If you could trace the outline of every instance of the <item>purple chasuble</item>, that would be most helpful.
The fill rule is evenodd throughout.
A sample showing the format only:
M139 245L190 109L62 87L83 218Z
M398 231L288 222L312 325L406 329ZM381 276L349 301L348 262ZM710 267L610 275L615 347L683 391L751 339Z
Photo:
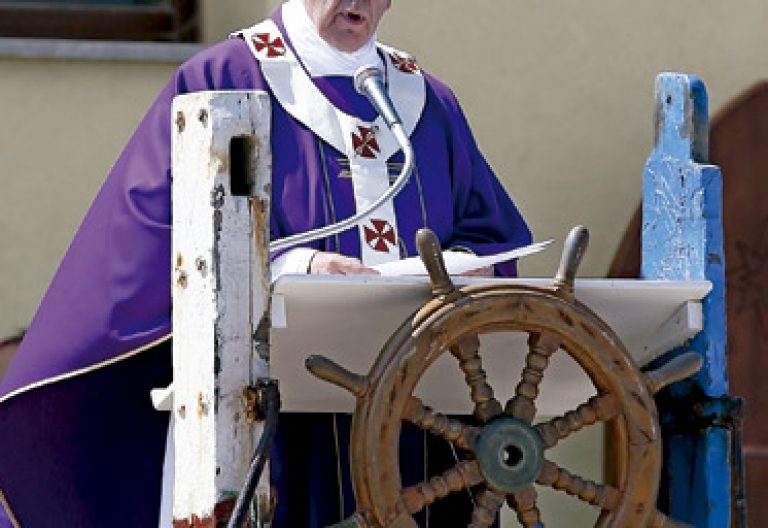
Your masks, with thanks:
M242 39L230 39L202 51L178 69L143 119L103 185L63 259L7 373L0 383L0 490L22 528L55 526L155 528L159 517L161 471L168 415L152 409L148 391L171 382L170 331L171 205L170 176L171 102L175 95L205 90L250 89L269 90L256 60ZM444 248L463 246L483 255L530 243L530 234L522 218L481 155L454 95L439 81L425 73L427 97L422 117L412 136L418 170L395 201L402 256L415 255L414 233L426 224L436 232ZM340 177L348 163L342 154L323 142L280 107L272 97L273 197L270 235L274 239L331 223L355 213L351 178ZM335 105L366 120L376 116L367 100L356 94L348 77L315 79L317 85ZM309 247L359 256L361 242L353 229L313 243ZM498 275L514 275L514 262L496 266ZM389 161L402 162L399 152ZM327 521L318 517L316 527Z

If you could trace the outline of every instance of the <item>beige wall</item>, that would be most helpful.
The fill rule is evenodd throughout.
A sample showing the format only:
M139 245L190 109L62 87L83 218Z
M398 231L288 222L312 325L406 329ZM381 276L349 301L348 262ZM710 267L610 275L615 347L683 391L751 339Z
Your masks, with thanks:
M460 98L483 151L529 220L536 238L562 238L571 224L582 223L592 229L593 241L582 269L585 275L604 275L630 215L641 197L642 167L652 145L653 80L659 71L670 70L698 73L710 88L711 108L716 109L757 80L768 78L768 3L764 0L674 0L545 0L421 0L409 2L395 0L392 14L379 36L413 52L425 67L450 83ZM552 250L544 257L533 257L522 265L523 274L548 275L554 272L558 250Z
M562 237L571 224L584 223L593 231L593 245L583 268L586 275L603 275L641 191L642 166L652 143L653 80L658 71L669 69L699 73L708 85L714 109L768 73L768 3L763 0L677 0L673 3L660 0L544 0L397 0L380 33L381 39L413 52L427 69L446 80L457 92L485 154L529 220L537 238ZM3 216L0 225L0 335L26 325L99 184L148 105L174 68L174 64L0 59L0 100L4 101L0 134L0 160L3 170L0 206ZM205 40L211 42L271 11L278 2L247 0L204 0ZM530 258L521 268L527 275L551 275L558 253L552 249L547 256Z
M0 60L0 100L4 101L0 131L0 159L2 186L0 193L0 271L0 335L6 335L28 324L57 264L97 189L147 107L174 69L169 64L90 63L59 61L30 61Z
M202 0L203 32L203 42L211 43L226 37L229 33L248 26L265 17L270 15L273 10L272 3L255 0Z

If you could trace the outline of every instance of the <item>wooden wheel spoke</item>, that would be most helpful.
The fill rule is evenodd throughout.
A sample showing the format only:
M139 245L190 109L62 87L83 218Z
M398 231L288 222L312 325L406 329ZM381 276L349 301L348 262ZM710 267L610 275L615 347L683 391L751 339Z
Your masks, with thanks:
M485 489L478 495L476 505L473 511L471 521L467 528L487 528L493 525L503 504L505 499L505 495L489 489Z
M476 334L463 339L450 348L450 352L459 360L460 369L464 372L466 382L470 388L472 400L475 404L474 415L484 423L502 412L501 405L495 397L493 389L488 383L486 373L483 368L481 358L479 354L479 340Z
M411 396L406 404L403 415L404 419L420 427L444 438L459 448L470 450L474 449L479 430L477 428L448 417L425 406L419 398Z
M541 521L541 516L536 503L537 495L535 488L531 485L521 490L512 494L509 498L508 502L511 508L516 511L518 520L524 528L544 527Z
M535 426L541 435L546 449L552 448L561 440L587 426L600 422L611 420L619 414L620 408L617 398L613 394L605 393L593 397L573 410L568 412L561 416Z
M546 333L532 333L528 341L529 352L526 358L526 365L523 370L522 377L515 390L515 396L508 401L505 408L505 413L532 423L536 413L535 401L539 393L539 388L544 372L548 365L550 356L559 349L560 341L554 334Z
M545 460L537 481L538 484L549 486L555 489L576 497L585 502L609 511L613 510L619 503L621 494L619 490L609 485L600 484L573 474L550 461Z
M429 480L403 489L400 495L409 514L417 513L436 501L449 495L450 493L475 486L483 481L477 462L473 460L461 462L451 469L438 476L433 477Z
M469 528L488 528L498 521L501 506L508 500L522 528L540 528L547 522L542 485L596 508L596 527L646 526L650 528L679 528L673 521L655 511L663 455L657 411L650 393L691 370L694 358L660 371L644 374L627 358L625 348L604 321L572 296L574 262L584 247L578 244L565 261L554 288L508 285L474 285L454 291L447 282L434 287L438 298L431 300L394 332L366 376L352 373L321 359L308 360L308 368L322 379L338 385L357 396L350 449L352 480L359 514L344 526L415 526L425 510L467 492L475 503ZM401 470L402 431L406 422L447 441L451 449L462 449L452 470L428 473L416 485L405 487ZM603 422L616 449L608 454L612 474L603 478L584 471L570 471L547 459L550 448L568 441L581 430ZM449 353L456 359L465 380L464 386L452 388L470 396L474 420L451 419L446 408L429 409L427 398L413 397L413 392L441 363ZM537 417L544 410L540 392L548 390L558 359L571 361L598 388L582 400L576 400L555 419ZM517 377L506 381L502 399L485 345L486 333L524 333L528 343L515 348Z

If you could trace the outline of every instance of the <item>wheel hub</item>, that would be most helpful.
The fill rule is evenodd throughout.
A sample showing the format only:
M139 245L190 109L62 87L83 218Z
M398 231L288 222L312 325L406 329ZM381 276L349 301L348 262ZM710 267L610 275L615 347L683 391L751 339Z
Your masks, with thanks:
M495 419L484 427L478 438L475 451L481 473L491 487L505 493L512 493L533 483L540 472L544 459L544 447L542 439L538 431L525 421L509 416L502 416Z

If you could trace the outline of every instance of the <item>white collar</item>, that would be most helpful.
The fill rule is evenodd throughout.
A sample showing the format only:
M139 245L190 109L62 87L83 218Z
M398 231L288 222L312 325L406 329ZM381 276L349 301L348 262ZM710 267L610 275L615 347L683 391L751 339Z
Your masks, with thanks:
M375 65L383 70L383 64L377 51L375 34L363 47L352 53L342 52L331 45L320 36L314 24L307 13L303 0L289 0L282 7L282 15L285 28L299 58L311 76L316 77L337 75L352 76L361 66Z

